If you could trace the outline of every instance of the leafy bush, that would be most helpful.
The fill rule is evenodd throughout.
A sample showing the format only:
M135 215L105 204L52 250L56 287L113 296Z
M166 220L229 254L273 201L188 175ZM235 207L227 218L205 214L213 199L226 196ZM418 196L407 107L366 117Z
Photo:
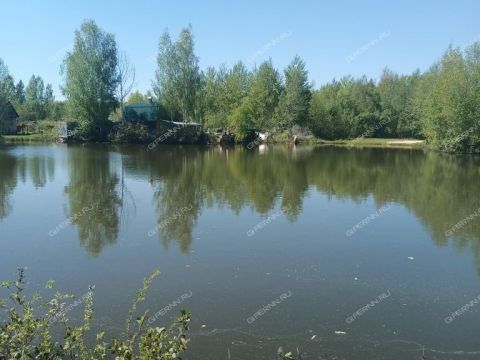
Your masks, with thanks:
M148 127L143 124L139 123L128 123L126 124L122 124L115 127L110 134L110 139L112 142L123 143L147 143L150 139Z
M23 360L29 359L52 360L69 359L94 360L112 358L118 360L179 359L181 354L186 350L189 339L185 336L190 320L190 314L184 311L169 327L144 327L148 316L148 310L137 317L137 307L143 301L153 279L159 275L159 271L155 271L150 277L144 279L143 287L138 290L127 318L124 333L119 337L108 341L105 332L98 333L94 344L87 344L85 339L90 330L93 316L93 286L89 290L86 296L82 297L84 304L83 323L76 326L72 325L67 317L64 301L74 297L56 292L50 301L45 301L36 293L31 299L27 299L23 294L25 286L25 269L19 268L17 281L4 281L0 283L0 287L9 290L9 302L0 299L0 309L6 314L6 320L0 324L0 360L18 359ZM45 287L51 290L54 285L53 281L49 281ZM62 336L55 336L60 331ZM132 320L136 317L136 325Z
M201 128L202 127L189 125L185 126L179 126L173 127L169 126L159 123L158 127L156 131L158 135L156 139L160 139L157 141L169 144L200 144L205 143L205 135Z

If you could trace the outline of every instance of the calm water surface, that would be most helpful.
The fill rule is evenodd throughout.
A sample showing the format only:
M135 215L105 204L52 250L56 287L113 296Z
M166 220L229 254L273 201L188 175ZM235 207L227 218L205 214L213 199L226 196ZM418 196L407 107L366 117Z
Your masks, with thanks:
M82 297L91 283L95 285L96 324L117 332L122 326L132 299L143 278L157 268L163 273L154 283L145 305L156 313L183 297L180 304L156 319L157 326L167 322L184 307L193 312L191 349L185 359L196 360L239 359L275 359L278 347L303 350L306 359L421 359L480 359L480 303L451 315L480 295L480 159L472 156L453 156L415 150L290 147L264 147L257 150L161 146L150 152L143 146L4 146L0 147L0 279L13 278L17 266L27 266L31 290L38 290L47 279L57 279L57 287ZM455 230L447 231L463 220Z

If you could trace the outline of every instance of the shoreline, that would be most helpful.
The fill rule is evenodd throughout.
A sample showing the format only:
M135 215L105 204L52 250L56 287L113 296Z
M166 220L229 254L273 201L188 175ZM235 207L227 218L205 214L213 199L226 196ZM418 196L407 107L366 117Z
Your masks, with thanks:
M371 147L386 148L398 148L413 149L428 148L425 140L413 139L391 138L372 138L327 140L312 138L307 139L299 139L298 145L333 146L355 148ZM27 135L5 135L1 137L0 144L20 144L24 143L29 144L43 144L47 145L58 144L63 144L59 141L54 141L42 134L31 134ZM83 144L87 143L98 144L111 144L134 145L142 145L138 143L97 142L72 141L72 144ZM285 141L271 141L264 143L268 145L281 144L289 144ZM188 144L177 143L167 143L170 145L186 145ZM159 144L159 146L167 144Z

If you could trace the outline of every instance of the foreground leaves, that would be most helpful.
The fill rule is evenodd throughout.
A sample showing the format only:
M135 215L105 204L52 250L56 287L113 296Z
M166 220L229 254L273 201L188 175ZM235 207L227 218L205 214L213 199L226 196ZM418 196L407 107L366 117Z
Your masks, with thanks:
M133 329L132 321L136 314L138 305L143 302L151 282L160 274L157 270L149 277L144 279L143 287L138 291L127 319L125 333L120 337L107 340L105 332L97 333L92 344L87 342L86 338L90 333L93 316L93 295L94 287L90 287L88 292L72 304L66 307L66 302L74 296L56 292L50 301L45 301L37 293L28 300L23 294L25 283L25 268L19 268L17 281L4 281L0 283L0 288L6 289L9 294L8 299L0 300L0 309L7 319L0 325L0 360L27 359L53 360L68 359L94 360L101 359L132 360L161 359L178 359L187 348L189 341L186 335L191 314L185 311L168 327L145 328L145 322L148 317L148 311L139 316ZM67 316L72 307L84 305L83 322L78 326L71 325ZM45 287L50 290L55 283L50 280Z

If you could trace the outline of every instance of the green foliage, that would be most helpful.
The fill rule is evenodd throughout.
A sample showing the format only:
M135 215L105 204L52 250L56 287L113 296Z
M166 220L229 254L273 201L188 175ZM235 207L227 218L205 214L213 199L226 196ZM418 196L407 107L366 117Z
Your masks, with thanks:
M8 101L12 101L12 93L15 93L15 89L13 83L13 79L9 73L8 67L0 57L0 106L4 104ZM13 90L12 88L13 85Z
M50 301L45 301L37 293L29 300L22 294L25 289L25 269L19 269L17 281L2 281L0 287L9 290L9 299L0 301L0 308L6 316L6 320L0 324L0 359L24 359L57 360L63 359L76 360L98 360L113 357L118 360L178 359L187 348L189 340L186 336L191 315L185 311L168 327L145 327L148 316L148 310L137 316L137 307L143 301L153 279L159 275L158 270L144 280L143 286L137 293L127 319L125 333L108 341L108 335L103 331L96 334L95 341L91 344L86 341L86 337L90 335L93 316L93 286L80 300L76 300L73 306L84 304L83 323L74 326L67 317L69 309L65 307L65 301L73 299L73 295L67 295L56 292ZM55 284L49 280L45 287L50 290Z
M119 80L117 68L118 60L116 43L113 35L105 32L98 27L95 22L90 20L83 23L75 33L74 47L72 52L67 53L63 66L63 72L65 80L62 90L67 99L68 108L71 116L80 122L79 135L86 139L104 139L107 133L106 129L109 116L117 106L115 95Z
M423 120L423 131L428 140L435 146L447 151L480 152L480 43L477 42L470 46L464 54L458 49L449 48L439 63L432 67L426 75L424 87L428 88L424 93L418 111Z
M26 89L21 79L15 86L13 77L9 74L8 69L0 58L0 107L10 100L19 115L19 122L30 121L36 121L48 119L53 120L59 120L63 115L62 106L62 102L55 102L52 86L49 84L45 85L42 78L39 76L32 75Z
M310 105L310 127L316 136L328 139L337 139L359 137L401 137L426 138L429 143L442 150L456 152L480 152L480 43L473 43L464 53L458 49L449 48L440 61L422 75L418 70L411 75L398 75L388 70L384 71L377 86L364 78L356 80L346 77L339 82L333 82L314 92Z
M204 144L205 140L204 135L199 126L188 126L190 125L182 126L182 125L174 127L168 126L161 122L160 122L157 127L156 131L157 137L152 141L153 147L161 143L170 144Z
M273 123L273 116L279 101L282 90L282 85L280 75L276 69L274 68L271 59L261 64L257 72L255 72L248 94L247 101L254 126L257 129L267 129L272 127Z
M25 91L25 100L19 108L20 121L36 121L50 118L55 108L53 92L52 86L49 84L45 87L43 80L40 76L32 75ZM20 99L23 96L19 94Z
M288 66L285 71L285 90L282 94L277 109L276 119L277 121L275 125L280 129L290 129L295 125L304 126L308 125L309 115L309 107L311 96L311 86L308 81L308 72L304 61L297 55Z
M217 71L213 68L208 68L207 72L204 76L204 96L203 100L204 112L204 124L209 128L227 128L229 124L228 119L232 116L236 109L240 107L248 94L251 80L251 75L242 62L240 62L234 65L232 69L228 70L223 66Z
M149 101L149 94L144 95L138 91L135 91L129 96L125 104L126 105L134 104L135 103L148 103Z
M310 132L321 139L330 140L361 138L410 138L425 139L437 149L456 152L480 152L480 42L474 43L464 50L449 48L439 62L423 73L418 70L408 75L399 75L385 68L378 82L363 77L355 78L348 76L332 81L313 91L304 62L297 55L284 71L283 78L270 59L251 71L240 62L231 67L209 68L204 73L199 70L199 58L195 55L192 28L183 28L177 40L173 41L166 30L160 39L157 60L157 68L153 85L155 99L149 94L134 93L126 103L156 101L159 105L159 118L188 122L197 122L210 129L232 132L237 141L245 141L253 131L264 131L289 137L297 130L302 133ZM111 125L108 119L119 120L123 118L123 111L114 112L119 102L123 103L132 86L133 69L126 59L119 62L115 40L112 34L105 33L92 21L86 21L76 33L73 51L67 54L63 67L65 78L63 91L67 99L66 105L54 101L51 85L44 86L42 78L33 75L26 89L20 80L17 85L0 58L0 105L10 100L20 115L20 120L63 119L68 111L71 119L79 122L77 136L83 140L104 140ZM120 129L109 136L116 141L143 141L144 131L138 127L133 126ZM189 141L190 134L182 137L179 132L168 141Z
M417 71L411 75L404 76L400 76L387 69L385 69L381 76L378 88L381 100L382 114L382 118L385 124L384 136L393 137L421 137L421 126L420 119L414 108L414 102L415 90L418 85L418 81L420 78L420 73Z
M23 80L19 80L15 88L15 101L16 103L21 105L22 104L26 101L26 94L24 85L22 81Z
M236 141L241 142L246 140L250 130L255 127L254 116L253 112L250 107L250 105L248 98L237 108L236 108L228 119L229 125L235 135Z
M148 128L146 125L139 123L128 123L126 124L120 124L114 128L112 132L109 134L111 142L122 143L147 143L150 139Z
M4 100L4 102L9 101L14 101L16 96L16 91L14 82L13 77L9 74L7 74L3 79L0 84L1 88L0 90L1 94L0 96L2 96Z
M194 52L194 41L191 27L182 29L179 38L176 42L172 43L170 36L167 31L161 36L157 58L157 65L156 76L154 84L154 91L161 104L166 110L169 115L171 120L181 120L187 122L195 121L199 119L200 115L200 108L199 104L201 83L201 79L198 62L198 58Z
M363 77L359 79L354 79L350 77L345 77L338 82L334 82L323 87L319 90L314 92L310 109L310 115L312 119L311 128L315 135L327 139L352 138L361 136L368 137L376 136L383 134L381 127L380 97L373 81Z

